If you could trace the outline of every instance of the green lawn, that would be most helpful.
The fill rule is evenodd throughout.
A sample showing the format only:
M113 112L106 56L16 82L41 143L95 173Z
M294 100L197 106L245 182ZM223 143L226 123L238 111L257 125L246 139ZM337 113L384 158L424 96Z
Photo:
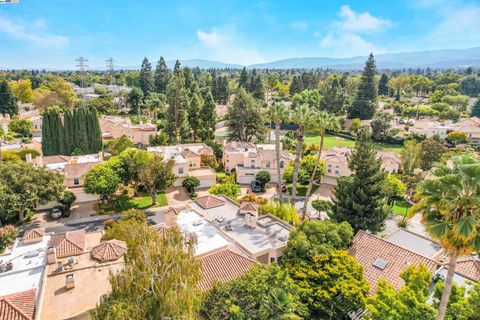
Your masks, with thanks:
M333 147L349 147L353 148L355 145L355 141L349 140L344 138L331 135L326 135L324 139L324 149L329 149ZM320 144L320 134L313 132L306 132L304 141L307 146L313 144ZM395 152L400 153L403 147L399 145L395 145L379 143L375 143L375 146L380 150L390 150Z
M150 207L151 207L151 198L148 194L148 196L146 196L130 199L129 202L131 204L133 208L140 209L144 209ZM168 205L167 199L165 193L158 193L156 197L156 202L158 203L154 206L164 206Z
M396 215L400 215L405 216L407 213L408 215L408 210L411 206L412 205L405 200L396 200L391 208L392 213Z
M139 197L131 197L127 194L123 194L121 195L117 195L115 196L105 204L99 204L98 210L100 214L108 214L112 213L121 212L131 209L145 209L151 207L151 197L148 195L143 195ZM156 199L157 203L155 207L168 205L168 202L165 193L158 193Z
M306 196L308 185L297 184L297 196ZM317 190L319 186L315 184L314 183L312 187L311 194L312 194ZM291 184L287 184L287 188L290 195L291 193L292 186Z

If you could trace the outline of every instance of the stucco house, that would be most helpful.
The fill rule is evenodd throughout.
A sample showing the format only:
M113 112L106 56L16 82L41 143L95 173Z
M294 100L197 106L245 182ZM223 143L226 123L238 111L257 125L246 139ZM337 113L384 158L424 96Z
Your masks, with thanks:
M352 152L352 149L348 147L334 147L322 152L321 158L325 163L325 173L322 179L322 183L336 185L338 177L346 176L350 176L352 173L348 166L348 159ZM377 151L377 157L381 159L382 163L382 168L389 173L396 173L399 171L401 163L401 159L400 155L392 151Z
M222 161L226 171L231 171L235 168L237 182L241 184L248 184L254 180L256 175L261 171L266 171L270 173L271 181L277 181L277 170L275 146L273 144L257 145L250 143L232 141L234 142L223 142L223 157ZM284 169L290 161L294 158L292 154L285 150L280 150L280 164L281 174L283 175Z
M157 134L157 129L154 124L142 123L135 125L131 123L130 119L121 117L113 116L102 116L99 120L100 125L102 132L102 136L103 140L106 140L118 138L124 135L128 137L133 143L137 144L148 145L149 143L149 137Z
M184 179L188 176L196 176L200 181L200 188L204 188L211 187L216 181L216 173L210 168L201 165L201 155L213 155L213 149L202 143L193 143L189 144L183 144L172 146L166 146L148 147L147 151L151 153L161 155L166 160L175 160L174 172L178 177L174 185L175 186L181 186Z
M467 139L474 142L480 142L480 118L476 117L472 117L470 118L465 118L460 120L457 124L458 127L456 131L463 132L467 133Z

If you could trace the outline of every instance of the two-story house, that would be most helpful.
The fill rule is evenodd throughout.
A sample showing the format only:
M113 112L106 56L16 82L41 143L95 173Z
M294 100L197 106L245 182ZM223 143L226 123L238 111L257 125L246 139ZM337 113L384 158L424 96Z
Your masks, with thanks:
M241 184L248 184L252 182L260 171L266 171L270 173L271 181L278 181L275 145L270 144L260 145L243 142L224 142L223 147L223 157L222 161L226 171L231 171L235 168L237 182ZM293 155L285 150L280 150L280 166L281 174L283 175L284 169L291 159L293 161Z
M322 183L336 185L338 177L350 176L352 173L348 166L348 159L352 152L352 149L347 147L334 147L322 152L321 158L325 163L325 173L322 179ZM377 158L381 159L382 163L382 168L389 173L397 173L400 169L401 163L401 159L400 155L392 151L377 151Z
M173 171L178 177L174 185L175 186L181 186L184 179L188 176L196 176L200 181L200 188L204 188L212 186L216 181L216 173L211 168L201 165L201 155L213 155L213 150L208 146L202 143L193 143L189 144L183 144L171 146L166 146L148 147L147 151L153 154L161 155L166 160L174 160L175 163Z
M111 116L102 116L99 120L100 125L102 132L102 136L103 140L106 140L118 138L124 135L127 136L130 140L136 144L149 145L149 137L157 134L157 129L155 125L147 123L142 123L135 125L131 123L130 119L121 117Z

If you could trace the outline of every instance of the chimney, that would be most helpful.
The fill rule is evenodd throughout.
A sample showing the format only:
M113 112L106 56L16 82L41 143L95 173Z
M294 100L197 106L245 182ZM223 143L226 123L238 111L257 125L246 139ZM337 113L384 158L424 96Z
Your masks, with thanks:
M258 214L259 213L247 212L244 219L245 225L253 229L256 228L257 224Z
M25 156L26 158L26 162L28 163L32 163L32 155L31 153L27 153Z
M47 263L49 264L53 264L57 263L56 254L56 249L53 247L49 247L47 250Z
M72 273L70 273L66 275L66 278L65 287L67 290L75 288L75 281L74 274Z
M104 154L103 151L99 151L98 154L98 156L99 162L103 162L104 158Z
M69 164L77 164L78 163L78 159L74 158L71 158L69 162Z

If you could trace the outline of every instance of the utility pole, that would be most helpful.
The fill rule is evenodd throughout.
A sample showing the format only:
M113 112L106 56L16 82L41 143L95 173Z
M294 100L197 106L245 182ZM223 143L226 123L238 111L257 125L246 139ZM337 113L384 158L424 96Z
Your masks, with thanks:
M87 62L89 61L87 59L83 57L79 57L76 61L78 64L75 66L78 67L80 74L81 86L80 84L81 90L81 94L82 100L83 102L84 94L84 79L86 68L88 68Z

